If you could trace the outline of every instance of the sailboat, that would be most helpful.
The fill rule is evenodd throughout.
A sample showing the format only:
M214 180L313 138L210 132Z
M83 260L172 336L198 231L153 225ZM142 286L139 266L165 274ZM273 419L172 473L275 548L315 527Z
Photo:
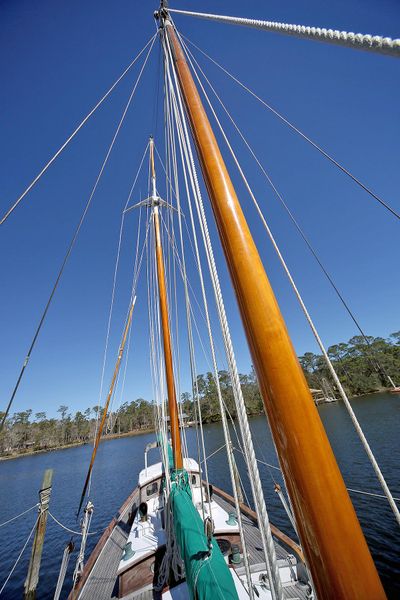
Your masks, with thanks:
M147 46L148 53L158 39L163 53L166 122L168 126L169 167L165 176L173 178L173 193L165 200L158 191L156 167L156 142L151 136L145 150L149 172L149 196L125 208L124 215L137 208L146 214L145 251L148 263L150 342L153 351L152 372L159 400L155 409L156 439L146 446L139 482L102 535L91 555L85 559L85 547L93 508L88 492L95 460L130 331L134 321L138 272L143 256L136 255L135 278L115 368L95 437L92 455L77 514L83 510L81 546L69 600L163 598L281 600L288 598L330 600L378 600L386 597L360 525L292 343L288 331L208 117L200 92L206 93L197 77L196 63L172 19L174 12L163 2L155 14L158 30ZM199 460L188 455L180 422L182 410L176 391L176 368L171 329L174 296L170 291L163 242L170 243L177 259L183 284L194 400L197 395L188 273L186 269L182 231L186 222L193 224L193 251L196 259L213 364L233 496L218 487L208 478L200 405L196 421L199 439ZM195 153L203 176L236 298L289 499L277 490L298 537L297 543L272 524L263 493L250 429L199 182ZM254 510L244 503L230 435L229 416L218 387L218 370L194 219L197 218L227 359L245 461L251 484ZM398 55L400 41L314 31L289 27L288 33ZM397 519L398 509L325 351L335 386L346 405ZM222 16L221 21L267 29L277 25ZM276 249L318 341L317 333L282 256ZM232 148L227 145L249 193L255 197ZM172 236L166 221L177 219L180 236ZM60 596L66 570L61 568L55 598ZM191 197L195 211L182 206L182 197ZM161 460L149 465L149 453L158 452ZM68 544L63 561L64 566L72 549ZM23 194L5 217L9 216L23 198ZM202 18L218 18L212 15L196 15Z

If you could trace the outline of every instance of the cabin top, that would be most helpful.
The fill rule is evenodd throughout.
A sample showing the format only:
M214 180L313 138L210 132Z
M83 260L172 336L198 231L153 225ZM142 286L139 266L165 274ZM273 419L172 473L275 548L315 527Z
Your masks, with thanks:
M163 464L162 462L158 462L142 470L139 474L139 480L138 478L139 487L143 487L145 485L149 482L161 477L164 471ZM184 458L183 463L184 469L189 472L199 473L199 465L194 459L190 458Z

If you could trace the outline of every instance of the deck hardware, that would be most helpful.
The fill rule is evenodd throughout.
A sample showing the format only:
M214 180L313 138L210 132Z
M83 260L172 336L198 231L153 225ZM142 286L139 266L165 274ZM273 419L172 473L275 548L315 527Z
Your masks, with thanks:
M120 560L126 561L130 559L134 556L135 552L132 548L132 544L133 543L129 542L125 545L123 552L122 559Z
M240 552L239 545L235 544L232 544L231 557L231 563L236 565L241 563L241 556Z
M237 524L237 520L236 515L234 512L230 512L228 518L228 519L226 522L227 525L232 526L236 526Z

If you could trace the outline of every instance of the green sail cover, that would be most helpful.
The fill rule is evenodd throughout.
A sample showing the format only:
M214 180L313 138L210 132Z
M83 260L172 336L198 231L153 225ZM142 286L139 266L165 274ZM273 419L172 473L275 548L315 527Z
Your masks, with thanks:
M171 471L174 467L174 461L172 449L170 442L166 442L167 448L168 461L169 465L169 470ZM164 443L164 439L160 432L157 435L157 442L160 447L163 447Z
M215 540L212 538L211 554L209 551L207 538L204 532L204 526L201 518L193 503L187 473L183 471L171 473L173 481L171 488L170 499L176 538L185 567L186 579L191 598L195 600L238 600L236 589L229 569Z

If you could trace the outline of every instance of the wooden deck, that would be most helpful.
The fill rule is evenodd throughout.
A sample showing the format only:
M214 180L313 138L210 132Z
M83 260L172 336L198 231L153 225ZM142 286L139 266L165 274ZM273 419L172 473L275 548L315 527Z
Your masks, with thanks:
M137 508L138 494L137 488L129 497L122 507L117 515L111 522L101 537L85 566L82 577L76 588L71 593L68 600L107 600L113 598L118 598L117 579L117 570L121 557L130 529L129 521L132 514Z
M118 600L117 570L126 541L130 532L129 518L137 506L138 492L134 491L104 533L86 564L82 578L78 586L69 596L69 600ZM243 514L243 521L251 567L255 567L264 564L260 533L256 524L253 511L247 508L248 514ZM306 587L300 584L293 584L284 586L285 598L289 600L307 600ZM275 539L276 552L279 563L287 565L297 563L291 548L285 548L282 543ZM130 595L128 600L151 600L161 596L153 594L152 585L138 593ZM213 498L226 510L231 510L231 503L226 499L231 497L222 491L222 498L217 490ZM244 571L242 566L236 569L239 575Z

